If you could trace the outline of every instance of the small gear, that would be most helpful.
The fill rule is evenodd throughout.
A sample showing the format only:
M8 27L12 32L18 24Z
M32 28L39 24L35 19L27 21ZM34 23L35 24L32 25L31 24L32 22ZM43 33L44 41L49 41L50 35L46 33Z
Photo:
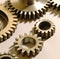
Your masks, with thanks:
M60 8L60 4L59 0L51 0L49 1L48 1L46 5L50 7L49 8L53 7L53 9L56 9L56 7L59 12Z
M18 59L18 58L15 54L7 53L2 53L4 54L0 54L0 59Z
M45 14L48 9L48 6L47 5L43 6L45 5L41 3L43 2L44 4L44 1L41 2L40 0L7 0L6 4L5 2L5 7L9 9L8 10L12 11L10 12L16 12L14 13L18 15L18 18L25 19L35 19L41 17L39 16L43 16L43 14ZM46 2L45 3L46 5ZM43 7L45 8L42 8ZM28 9L25 9L26 8Z
M43 41L51 37L55 32L55 26L50 20L46 19L41 19L43 20L39 20L35 25L33 29L33 33L36 34L38 34L38 38L40 35L40 38L41 36Z
M43 42L42 40L41 42L41 37L37 37L36 33L35 35L31 35L33 34L31 32L29 35L25 33L24 36L20 35L19 38L18 37L14 43L14 46L19 54L21 53L23 56L27 55L28 56L32 56L30 57L37 55L39 52L40 51L42 50Z
M14 18L18 16L15 15L11 15L14 13L11 14L8 10L5 9L7 8L4 8L4 5L0 5L0 42L2 42L9 38L13 33L15 30L16 26L18 22L18 19Z

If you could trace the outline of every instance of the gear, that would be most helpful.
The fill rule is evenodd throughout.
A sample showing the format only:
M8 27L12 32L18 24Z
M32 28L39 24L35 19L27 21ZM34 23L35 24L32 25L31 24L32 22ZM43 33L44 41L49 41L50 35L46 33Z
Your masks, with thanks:
M42 40L41 42L41 37L37 37L36 33L35 35L31 35L33 34L31 32L29 35L25 33L24 36L20 35L19 38L18 37L14 43L14 45L16 49L19 54L21 53L24 57L25 55L30 56L34 56L38 54L40 50L41 51L42 50L43 42Z
M60 8L60 4L59 0L51 0L49 1L48 1L46 5L50 7L49 8L53 7L53 9L56 9L56 7L59 12Z
M40 35L40 38L41 36L43 41L51 37L55 32L55 26L51 21L47 19L42 19L44 20L39 20L35 25L33 29L34 33L34 34L38 34L38 38Z
M38 0L16 0L18 1L14 0L9 0L5 3L5 7L9 9L8 10L12 11L10 12L16 12L14 13L18 15L18 18L25 19L36 19L40 17L41 15L42 17L44 13L45 14L48 9L48 6L47 5L43 6L45 5L43 4ZM41 7L44 6L44 8ZM44 2L43 0L42 2ZM46 2L45 3L46 5ZM25 9L26 8L28 9ZM22 12L22 10L23 10L23 11Z
M4 5L0 5L0 42L2 42L9 38L11 36L15 30L18 20L19 19L14 18L18 16L15 15L11 15L14 13L11 14L8 10L5 9L7 8L4 8Z
M2 53L4 54L0 54L0 59L18 59L18 58L15 54L7 53Z

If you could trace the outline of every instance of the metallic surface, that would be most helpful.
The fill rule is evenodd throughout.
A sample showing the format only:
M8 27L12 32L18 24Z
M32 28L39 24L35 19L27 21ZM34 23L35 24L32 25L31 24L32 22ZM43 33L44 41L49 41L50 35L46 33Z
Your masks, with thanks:
M41 17L44 13L45 14L48 9L48 6L46 5L47 1L34 0L8 0L5 5L5 7L9 9L11 11L15 12L17 14L19 18L24 19L33 19ZM31 1L32 1L32 3L28 3ZM43 3L44 3L44 4L43 5ZM41 7L41 5L42 5L42 6ZM27 9L26 10L26 8L27 8ZM22 12L22 10L23 10L23 11Z
M17 16L13 15L12 14L14 13L10 13L6 8L5 10L4 5L0 5L0 42L2 42L9 38L13 33L15 30L17 23L18 19L14 18L15 17Z
M58 12L60 9L60 4L59 0L52 0L50 1L46 4L50 7L48 8L53 7L53 9L57 9Z
M45 40L51 37L51 35L52 37L55 32L55 25L53 24L54 23L47 19L43 19L41 20L40 20L37 22L36 23L33 30L35 34L39 34L37 35L43 38L42 40Z
M21 58L21 55L20 58L23 59L60 59L60 31L59 33L60 29L60 15L59 17L60 13L58 12L54 9L54 10L49 11L42 17L40 17L46 19L47 18L51 20L56 26L56 32L53 37L49 38L50 39L44 42L45 43L43 49L44 50L40 52L36 57L32 58L25 58L27 57ZM19 34L29 33L30 31L33 27L35 23L35 21L31 21L33 22L28 23L30 22L25 23L23 22L19 24L18 25L16 30L12 37L10 38L6 41L1 44L0 45L0 52L2 52L9 51L11 46L12 46L14 41L15 41L15 38L19 36ZM6 0L0 0L0 2L4 2ZM43 1L45 0L41 0ZM53 12L53 13L52 14L52 12ZM56 13L57 13L57 14L56 15ZM39 20L39 19L38 18L38 20Z
M41 42L41 37L37 37L36 33L35 35L31 35L33 34L31 32L29 35L25 33L24 36L20 35L19 38L18 37L14 43L14 45L18 53L20 54L20 53L25 56L27 55L28 56L34 56L38 53L40 53L38 52L42 50L43 42L42 40ZM30 43L30 44L29 45L29 43ZM32 45L33 45L33 46L32 47ZM30 46L30 47L29 48L29 46Z
M3 53L1 54L0 55L0 59L18 59L18 58L15 54L7 53Z

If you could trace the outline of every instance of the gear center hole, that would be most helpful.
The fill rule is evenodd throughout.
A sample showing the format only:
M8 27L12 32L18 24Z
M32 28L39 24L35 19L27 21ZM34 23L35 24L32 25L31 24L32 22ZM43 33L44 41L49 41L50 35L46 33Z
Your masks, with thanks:
M51 24L49 22L45 21L43 22L42 22L39 24L39 28L43 30L48 30L51 26Z
M24 38L22 42L25 47L30 48L34 47L36 43L36 42L33 38L29 37L25 37L27 38Z
M7 25L8 23L8 18L6 14L2 11L0 9L0 31L4 29Z

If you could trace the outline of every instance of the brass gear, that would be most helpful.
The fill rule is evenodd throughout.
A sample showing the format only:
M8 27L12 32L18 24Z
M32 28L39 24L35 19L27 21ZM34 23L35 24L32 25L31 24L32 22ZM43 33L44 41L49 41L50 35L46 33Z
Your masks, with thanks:
M7 0L6 4L5 2L5 7L8 8L9 11L14 12L16 12L14 13L18 15L18 18L25 19L35 19L40 17L44 15L42 14L45 14L48 9L48 7L46 4L44 7L44 4L43 5L43 7L39 4L41 4L40 0ZM43 4L44 2L44 1L43 2L42 0ZM47 3L45 2L45 3L45 4ZM39 6L39 7L38 8L38 6ZM27 9L26 10L26 8L27 8Z
M18 22L18 19L16 17L18 16L14 15L11 15L14 13L10 13L5 7L4 9L4 5L1 4L0 7L0 42L2 42L9 38L13 33L15 30L16 26Z
M17 58L16 54L7 53L4 53L0 54L0 59L18 59L18 56Z
M19 54L21 53L24 57L26 54L27 56L31 56L31 57L37 55L39 53L39 51L41 51L42 50L42 46L43 46L43 41L41 41L41 37L37 37L36 33L35 35L32 35L32 33L31 33L29 35L25 33L24 36L20 35L19 38L16 39L16 41L14 42L14 46ZM30 43L30 46L29 43ZM31 45L31 44L33 44ZM32 46L33 45L33 46Z
M33 29L33 33L38 34L38 38L39 36L42 37L43 42L45 40L46 40L52 36L53 36L53 35L55 32L55 25L53 24L54 23L47 19L41 19L43 20L39 20L38 23L37 21Z

